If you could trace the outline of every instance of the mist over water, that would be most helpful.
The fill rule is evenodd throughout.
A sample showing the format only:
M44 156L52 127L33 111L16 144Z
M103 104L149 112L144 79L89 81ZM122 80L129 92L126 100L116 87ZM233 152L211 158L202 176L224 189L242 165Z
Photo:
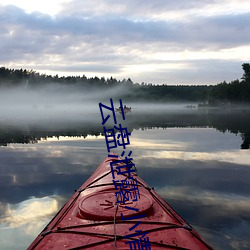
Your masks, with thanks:
M71 120L84 121L100 121L99 101L110 107L110 99L113 98L114 106L117 109L120 105L118 97L121 93L129 93L127 89L119 86L111 90L84 90L69 86L52 84L54 85L32 89L23 87L23 88L0 89L0 121L3 122L11 121L15 123L15 121L20 121L29 123L39 121L38 122L63 120L67 121ZM123 106L132 107L133 112L139 112L141 113L154 111L155 112L184 110L187 104L182 103L168 104L145 103L131 102L132 101L127 102L123 98Z
M131 133L129 149L133 150L133 158L141 177L150 185L191 224L196 226L199 232L217 249L247 249L250 245L249 238L250 218L246 211L250 210L249 191L249 150L240 150L242 143L249 146L250 130L250 119L249 110L233 109L199 109L196 103L166 103L166 104L130 101L122 97L123 104L133 109L125 115L125 121L119 112L115 112L117 121ZM127 89L118 87L108 91L85 90L70 86L54 85L36 88L0 89L0 96L0 170L0 240L3 244L3 249L21 249L26 248L67 199L72 195L72 191L80 186L92 173L107 154L99 103L109 106L112 97L115 109L119 107L119 94L123 91L129 94ZM114 127L114 122L111 111L104 111L105 115L111 115L106 127ZM15 234L15 245L11 240ZM36 215L36 219L30 215Z
M49 132L49 136L55 136L72 135L76 136L99 135L103 132L103 128L101 115L99 107L100 102L106 106L111 107L110 99L113 99L114 108L118 108L120 104L119 100L121 93L129 95L129 90L122 86L118 86L108 90L100 90L95 88L85 89L74 86L70 86L63 84L54 84L41 87L32 88L23 86L18 88L0 89L0 134L1 144L5 145L11 142L34 141L47 137ZM250 123L250 109L227 109L223 108L215 109L198 108L198 103L157 103L141 102L131 101L128 97L121 100L124 105L132 108L130 112L126 113L126 118L124 122L121 113L115 112L118 124L121 123L128 128L131 133L134 129L149 127L159 127L163 128L170 127L204 127L208 126L223 131L228 130L235 134L240 133L243 139L243 148L249 148L250 136L250 132L248 128ZM109 127L113 126L114 121L111 117L105 125ZM112 115L112 112L103 108L104 116ZM13 135L10 141L7 131Z
M0 92L0 97L1 119L15 119L29 120L58 119L67 118L67 116L72 116L75 118L79 118L80 115L89 113L97 111L97 104L95 108L93 99L93 95L90 93L80 93L75 89L70 89L70 87L62 86L53 86L49 87L35 89L5 89Z

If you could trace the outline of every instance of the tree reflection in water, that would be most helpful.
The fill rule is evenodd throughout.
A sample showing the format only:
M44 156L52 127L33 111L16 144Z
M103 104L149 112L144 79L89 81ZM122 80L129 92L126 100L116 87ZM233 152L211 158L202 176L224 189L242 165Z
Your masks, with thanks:
M161 128L165 129L175 127L179 128L192 127L208 127L216 129L223 133L227 131L242 137L242 143L238 148L245 149L249 149L250 141L250 110L247 109L243 110L239 109L235 110L225 110L219 109L215 110L203 109L195 110L167 111L161 110L140 112L137 110L127 114L124 124L128 129L131 134L134 129ZM89 122L79 120L65 123L60 121L52 120L45 122L41 122L36 125L23 122L23 125L4 124L0 124L0 146L7 146L12 143L20 143L24 144L29 143L37 143L39 140L54 137L64 136L75 137L85 137L88 135L93 135L97 136L101 134L103 135L103 129L98 115L90 118ZM110 128L113 125L109 124Z

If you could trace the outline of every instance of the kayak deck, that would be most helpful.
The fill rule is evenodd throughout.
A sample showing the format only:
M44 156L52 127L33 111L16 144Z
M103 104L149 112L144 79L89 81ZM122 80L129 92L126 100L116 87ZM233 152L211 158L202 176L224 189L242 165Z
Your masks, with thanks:
M117 175L114 181L121 181L131 177L136 178L138 186L138 192L140 197L137 201L121 203L116 203L117 199L115 194L117 191L114 185L110 163L122 159L115 154L105 159L89 179L76 191L72 197L63 207L33 242L28 249L101 249L188 249L212 249L187 222L183 219L149 186L135 173ZM141 248L131 248L134 241L138 240L144 232L148 238L149 242L144 241ZM122 163L116 163L117 166L122 166Z

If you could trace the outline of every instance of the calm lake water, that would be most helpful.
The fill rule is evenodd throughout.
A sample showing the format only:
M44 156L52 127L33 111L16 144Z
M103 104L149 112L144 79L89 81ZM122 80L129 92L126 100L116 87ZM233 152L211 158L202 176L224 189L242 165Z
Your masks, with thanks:
M118 121L131 132L130 143L127 149L133 151L132 156L140 176L150 185L183 217L216 249L250 249L250 152L249 148L250 136L250 110L210 110L188 109L183 106L164 106L152 108L143 108L135 105L133 111L126 115L125 121L117 114ZM101 116L98 108L82 114L68 110L59 112L47 107L48 111L44 112L43 108L35 107L35 113L40 115L33 115L34 106L29 117L17 116L0 118L0 249L25 249L79 186L89 177L99 164L107 155L107 149L101 123ZM120 153L123 151L117 148L116 152ZM112 122L108 126L112 127Z

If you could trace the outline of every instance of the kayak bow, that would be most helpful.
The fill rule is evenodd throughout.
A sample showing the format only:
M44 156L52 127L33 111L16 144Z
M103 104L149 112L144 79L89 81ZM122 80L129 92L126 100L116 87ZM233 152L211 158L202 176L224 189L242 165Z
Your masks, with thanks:
M149 186L134 172L130 173L131 177L136 178L139 190L140 197L137 201L121 203L117 203L116 190L114 185L110 163L123 159L114 153L103 161L92 175L74 194L71 198L37 237L27 250L37 249L128 249L131 242L139 239L141 237L135 235L137 230L142 231L149 239L151 248L142 247L137 249L190 249L194 250L203 249L212 249L189 224L174 211L172 207L168 204ZM115 181L119 181L130 178L129 174L122 174L115 177ZM132 226L138 223L138 228L131 230ZM124 166L124 163L120 162L116 166ZM126 205L132 208L127 210Z

